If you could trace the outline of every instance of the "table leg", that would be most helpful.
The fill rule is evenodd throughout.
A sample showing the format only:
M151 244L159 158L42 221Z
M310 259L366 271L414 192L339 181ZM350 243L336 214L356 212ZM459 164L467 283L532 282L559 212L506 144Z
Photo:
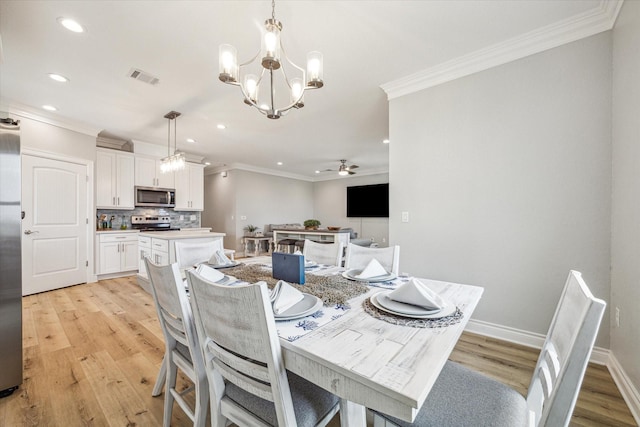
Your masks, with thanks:
M366 427L366 408L359 404L344 399L340 399L340 417L341 427Z

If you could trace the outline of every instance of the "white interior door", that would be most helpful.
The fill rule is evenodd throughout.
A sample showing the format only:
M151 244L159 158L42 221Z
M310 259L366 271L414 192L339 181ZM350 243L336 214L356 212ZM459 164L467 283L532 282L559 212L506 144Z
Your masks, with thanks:
M25 214L22 224L22 262L23 296L86 282L88 273L87 262L87 167L84 165L23 154L22 159L22 209Z

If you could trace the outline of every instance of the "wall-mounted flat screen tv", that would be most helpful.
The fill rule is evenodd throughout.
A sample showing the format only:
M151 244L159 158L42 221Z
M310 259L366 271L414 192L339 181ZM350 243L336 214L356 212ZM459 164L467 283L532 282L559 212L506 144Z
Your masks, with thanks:
M347 187L347 217L380 217L389 218L389 183L381 184Z

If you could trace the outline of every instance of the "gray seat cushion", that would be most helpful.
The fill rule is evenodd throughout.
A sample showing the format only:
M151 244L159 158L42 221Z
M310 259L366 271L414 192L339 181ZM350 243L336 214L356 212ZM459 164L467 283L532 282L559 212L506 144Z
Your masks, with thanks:
M328 414L339 401L338 397L298 376L292 373L287 372L292 398L297 423L299 427L313 427ZM251 394L229 382L225 386L225 393L227 397L259 418L270 425L277 426L277 417L273 403Z
M499 382L464 367L454 362L448 361L413 423L409 423L378 412L378 415L402 427L423 427L428 426L447 427L515 427L528 425L528 410L525 398L515 390Z

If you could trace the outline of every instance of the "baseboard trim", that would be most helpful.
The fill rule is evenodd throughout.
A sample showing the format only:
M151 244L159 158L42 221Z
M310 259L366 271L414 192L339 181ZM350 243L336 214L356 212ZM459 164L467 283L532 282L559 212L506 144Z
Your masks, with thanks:
M636 389L613 353L610 353L609 359L607 366L611 375L636 422L640 425L640 392Z
M477 334L519 344L537 349L541 349L545 339L544 335L514 328L483 321L471 319L465 330ZM590 358L590 362L600 365L608 365L610 358L610 350L599 347L594 347Z

